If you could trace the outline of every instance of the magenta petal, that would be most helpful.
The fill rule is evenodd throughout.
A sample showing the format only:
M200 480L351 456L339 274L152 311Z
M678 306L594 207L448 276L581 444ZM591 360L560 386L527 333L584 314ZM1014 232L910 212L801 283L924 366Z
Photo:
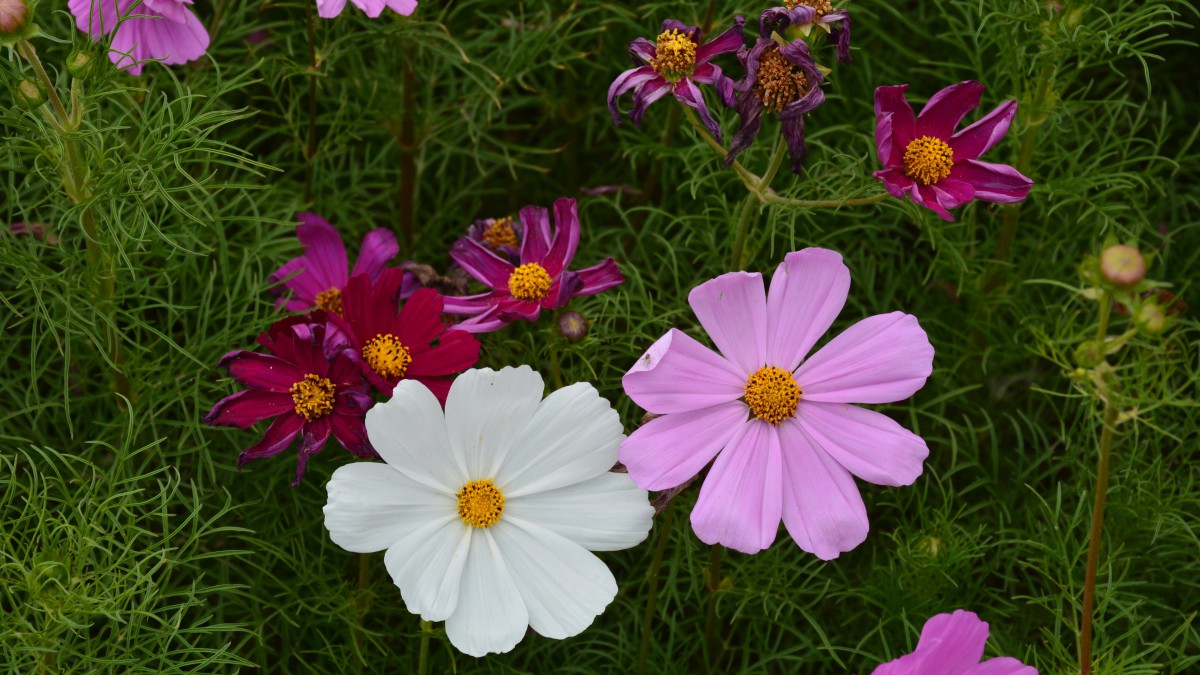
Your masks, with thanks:
M872 675L912 675L929 673L963 675L977 666L983 654L988 634L988 624L980 620L976 614L963 610L958 610L951 614L939 614L929 619L924 625L919 642L914 652L876 668Z
M743 31L745 19L741 16L735 16L734 25L705 44L699 46L696 51L696 64L704 64L719 54L736 52L743 44Z
M580 224L576 200L572 198L559 198L553 205L554 210L555 232L552 244L544 260L537 261L523 260L521 262L539 262L545 270L554 279L570 265L577 249L580 237Z
M488 310L471 318L454 325L448 330L454 330L474 334L489 332L500 329L512 321L500 318L499 307L495 306Z
M655 418L638 428L621 443L619 459L627 469L631 479L642 489L656 491L672 488L697 475L729 441L737 430L745 424L748 415L746 406L739 401L731 401L711 407L682 413L674 413Z
M594 295L623 283L625 280L616 263L611 257L603 262L594 266L578 270L577 274L582 282L582 287L575 293L579 295Z
M929 186L937 197L939 203L947 210L959 207L972 201L976 196L976 190L971 183L957 178L952 175Z
M475 316L491 310L495 310L498 300L503 297L508 297L508 289L506 288L502 291L491 291L480 294L467 296L444 296L443 312L450 315L456 315Z
M303 379L307 373L302 372L296 365L273 355L239 350L227 354L219 361L218 366L226 369L232 377L240 383L249 387L274 392L288 392L293 384Z
M550 247L551 238L550 233L549 214L546 208L534 206L527 206L521 209L519 216L524 232L520 254L521 263L536 262L545 258Z
M963 675L1038 675L1036 668L1024 665L1015 658L1007 657L1000 657L987 660L980 664L963 671Z
M515 267L509 262L499 257L483 244L467 237L461 237L453 245L450 254L451 258L474 278L496 290L507 290L509 279L513 273Z
M286 449L300 432L304 423L304 418L298 415L293 414L278 416L265 433L263 437L258 443L239 454L238 459L239 470L246 462L276 455Z
M858 322L836 337L803 363L795 373L804 400L837 403L889 403L907 398L921 388L932 371L934 350L916 318L901 311L869 317Z
M204 418L205 423L212 426L232 426L245 429L263 420L293 411L296 405L289 393L266 392L252 389L240 391L218 401Z
M993 147L1004 137L1017 110L1017 100L1008 100L979 120L954 134L948 142L953 149L955 162L970 159L976 159Z
M626 394L643 409L656 414L688 412L736 400L744 395L744 387L747 376L742 374L729 362L681 331L673 329L653 344L623 377L622 382Z
M903 170L898 168L887 168L873 173L873 177L879 179L890 194L899 199L904 199L910 190L914 190L915 182L905 174Z
M766 361L789 371L794 370L816 342L829 328L844 306L850 285L850 274L839 253L821 248L807 248L800 251L789 253L777 268L771 282L767 302L767 328Z
M649 82L635 92L633 106L630 110L629 117L635 126L640 126L641 122L648 107L671 91L672 85L664 80Z
M611 117L616 125L620 127L620 116L617 106L617 99L628 90L638 87L660 77L651 66L647 65L624 71L612 83L608 91L607 100Z
M680 102L695 109L698 113L704 125L718 142L722 140L722 131L719 125L711 115L701 91L689 78L684 78L674 85L673 92L675 98Z
M945 140L950 139L956 127L966 114L978 107L985 86L975 81L965 81L944 88L928 100L916 120L916 136L926 135Z
M818 447L796 421L787 421L779 426L783 460L783 521L790 535L800 548L824 560L831 560L861 544L868 534L869 526L865 505L850 473L834 459Z
M911 108L905 97L905 91L908 85L879 86L875 91L876 133L876 143L881 164L887 167L901 167L904 150L915 136L915 119Z
M1011 166L984 162L977 160L966 160L962 162L956 162L951 171L949 178L963 181L971 184L974 189L974 197L981 200L1002 203L1014 203L1022 201L1028 194L1034 183Z
M719 544L751 555L769 547L776 537L783 510L782 463L780 444L777 428L765 422L751 421L739 427L727 446L718 456L704 481L696 504L691 514L691 523L698 538L708 544Z
M364 236L361 250L351 275L367 274L372 281L376 281L388 262L399 253L399 246L394 234L385 228L377 228L369 232Z
M689 295L689 303L703 327L723 355L744 372L742 377L747 377L761 367L767 365L767 317L766 296L762 277L760 273L734 272L722 275L693 288Z
M635 64L640 60L648 63L653 58L657 56L657 45L644 38L638 37L628 44L628 51Z
M334 227L318 215L310 212L303 212L298 217L300 222L296 230L298 238L305 246L305 256L308 262L307 273L313 275L315 279L324 289L344 287L349 279L347 254L340 236Z
M291 483L291 487L297 487L303 478L306 471L308 459L322 450L330 437L332 430L329 416L324 416L313 421L302 429L300 446L298 450L298 463L295 478Z
M946 192L941 192L933 185L922 185L914 183L914 187L909 189L909 195L913 202L921 205L933 211L942 219L953 223L954 219L947 209L946 204L951 204L951 208L958 205Z
M857 477L874 484L894 486L911 485L922 472L928 449L923 439L883 414L847 404L802 401L797 410L797 420L812 440L841 465Z

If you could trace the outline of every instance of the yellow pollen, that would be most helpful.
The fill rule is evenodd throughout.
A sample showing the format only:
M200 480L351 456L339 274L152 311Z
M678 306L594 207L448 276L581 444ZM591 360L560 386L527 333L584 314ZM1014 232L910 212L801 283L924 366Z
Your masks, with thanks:
M903 158L904 169L907 176L924 185L936 183L949 175L953 166L953 150L946 142L941 139L930 136L922 136L911 141L906 148Z
M485 528L490 527L499 521L503 513L505 500L502 490L494 485L492 479L469 481L457 492L457 508L459 516L465 524L478 528Z
M760 368L748 378L744 388L745 393L744 398L756 418L776 425L794 416L803 393L790 372L773 365Z
M482 233L482 238L485 244L493 250L499 250L505 246L516 248L518 244L518 237L513 225L513 220L510 216L493 220Z
M382 377L386 379L402 378L413 359L406 348L394 335L390 334L378 334L366 343L362 349L362 356L373 370Z
M516 268L509 278L508 284L511 295L515 298L523 300L540 300L546 296L552 284L552 279L546 270L540 265L536 263L526 263Z
M293 384L289 390L295 405L295 412L310 422L331 412L333 408L336 386L327 378L321 377L315 374L309 373L301 380Z
M676 29L671 29L661 33L657 38L656 55L650 62L654 70L668 81L674 83L691 74L695 67L697 46L690 36Z
M785 3L788 9L794 9L802 5L810 7L815 10L814 19L818 19L832 12L834 8L828 0L786 0Z
M340 316L342 312L342 302L340 290L336 288L331 288L316 295L315 300L317 308L321 309Z
M784 58L777 46L773 45L763 51L753 90L768 112L778 112L808 92L809 85L804 74Z

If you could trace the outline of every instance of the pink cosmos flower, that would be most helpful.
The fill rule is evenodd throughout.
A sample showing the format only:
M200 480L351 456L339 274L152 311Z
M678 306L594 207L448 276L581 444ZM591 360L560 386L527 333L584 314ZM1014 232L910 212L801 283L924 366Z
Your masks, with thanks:
M1022 202L1034 183L1011 166L982 162L978 158L1004 138L1017 109L1016 100L1007 101L973 124L959 131L954 131L964 116L979 105L984 86L977 82L965 81L941 90L931 98L915 119L904 93L908 85L882 86L875 91L876 128L875 135L879 159L885 168L874 173L892 195L900 199L907 195L913 202L931 209L947 222L955 220L947 211L976 199L1002 203Z
M140 0L104 0L69 0L68 7L76 19L77 27L98 43L103 36L112 33L108 58L118 67L133 75L140 75L145 61L158 60L167 65L179 65L195 60L205 53L209 45L209 35L197 17L184 5L191 5L193 0Z
M563 198L554 203L555 231L551 232L547 209L527 205L520 213L523 236L518 264L514 265L480 242L468 237L460 238L451 249L451 257L474 278L490 287L491 291L477 295L445 298L445 313L472 317L454 327L459 330L475 333L495 330L517 319L536 321L542 309L556 309L566 305L575 296L596 294L620 284L624 279L612 257L595 266L576 271L566 270L575 254L580 238L580 224L575 199Z
M411 15L415 10L418 4L417 0L352 0L354 5L364 12L370 18L378 18L385 7L390 9L399 14L406 16ZM318 15L323 18L333 18L339 16L346 4L347 0L316 0Z
M957 609L953 614L940 614L931 618L925 623L916 650L912 653L877 667L871 675L1039 675L1037 670L1009 657L993 658L980 663L989 633L989 625L972 612Z
M352 272L349 271L348 256L340 236L334 227L319 215L305 211L298 216L297 236L305 246L305 254L286 263L271 275L272 291L281 295L276 305L290 312L304 311L316 307L337 315L342 311L341 295L351 276L365 274L372 281L377 280L387 264L400 250L394 235L384 228L373 229L364 236L359 257ZM292 293L291 299L282 296L290 289ZM418 287L414 284L409 290L409 294Z
M364 416L372 404L357 355L347 336L328 322L326 313L319 311L310 316L284 318L260 335L258 341L269 353L238 350L226 354L219 363L234 379L249 388L221 399L204 418L205 423L215 426L232 426L244 429L266 419L275 418L260 442L239 454L238 468L250 461L276 455L290 446L294 438L300 435L299 460L293 487L303 479L309 457L321 451L331 435L350 452L364 458L377 457L369 442L364 425Z
M623 378L624 391L641 407L659 416L633 432L621 446L620 459L640 488L663 492L693 478L715 457L690 518L699 539L752 554L772 545L781 519L794 540L802 549L828 561L864 542L869 527L866 510L853 476L880 485L910 485L920 474L928 451L924 441L885 415L850 404L895 402L909 397L923 385L932 369L934 351L915 317L900 312L871 316L856 323L813 354L808 353L837 317L847 298L851 277L838 252L812 247L786 255L766 293L761 273L726 273L691 290L689 303L720 354L674 328L652 345Z

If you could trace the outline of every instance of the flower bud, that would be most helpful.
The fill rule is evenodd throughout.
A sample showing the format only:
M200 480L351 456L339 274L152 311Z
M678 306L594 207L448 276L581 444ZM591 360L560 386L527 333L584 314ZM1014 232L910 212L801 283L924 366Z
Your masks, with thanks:
M14 96L20 104L32 110L37 108L46 102L46 97L42 88L37 81L27 79L23 79L18 82L15 88Z
M1165 332L1169 325L1169 320L1165 310L1158 304L1151 302L1146 302L1139 308L1134 316L1134 323L1138 330L1150 335L1157 335Z
M0 0L0 37L22 37L31 15L26 0Z
M1100 342L1095 340L1090 340L1082 343L1077 347L1074 353L1074 361L1080 368L1087 369L1093 368L1103 362L1105 357L1104 345Z
M1119 287L1126 288L1136 285L1144 279L1146 266L1144 257L1136 248L1125 245L1114 245L1105 249L1101 254L1099 262L1101 272L1105 280Z
M586 336L588 332L588 326L584 317L579 313L575 311L566 311L559 317L558 326L560 333L570 342L577 342Z
M94 71L94 57L88 52L79 50L75 50L67 57L67 69L72 77L85 80L89 78Z

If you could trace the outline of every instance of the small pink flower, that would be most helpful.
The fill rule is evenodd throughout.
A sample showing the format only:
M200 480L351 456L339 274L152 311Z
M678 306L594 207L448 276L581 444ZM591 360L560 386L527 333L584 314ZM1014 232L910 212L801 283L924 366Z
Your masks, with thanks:
M885 415L852 405L886 403L905 399L922 387L932 370L933 349L915 317L901 312L872 316L856 323L810 356L806 356L843 309L851 278L838 253L818 247L789 253L775 273L767 294L761 273L737 272L723 275L693 288L688 301L720 355L675 328L651 346L623 378L624 391L641 407L659 416L633 432L621 446L620 459L639 488L664 491L691 479L715 458L690 519L699 539L751 554L768 548L775 540L780 519L800 548L828 561L863 542L868 532L867 513L853 476L879 485L910 485L921 473L928 450L924 441Z
M365 13L370 19L378 18L385 7L405 16L412 15L418 4L417 0L352 0L353 4ZM347 0L315 0L320 18L334 18L340 15L346 4Z
M913 653L879 666L873 671L872 675L1038 675L1038 670L1009 657L993 658L980 663L989 633L989 625L972 612L957 609L953 614L939 614L929 619L924 625L918 645Z
M984 87L979 82L965 81L941 90L931 98L916 118L905 97L907 85L881 86L875 92L876 127L875 136L879 160L885 168L874 173L892 196L902 199L906 196L915 203L931 209L947 222L955 220L948 211L976 199L1001 203L1015 203L1024 200L1034 183L1011 166L980 161L979 157L998 143L1006 133L1017 109L1016 100L1007 101L973 124L956 132L955 128L970 111L978 107Z
M209 45L209 35L199 20L185 5L191 5L193 0L142 0L140 4L135 0L69 0L68 6L75 18L79 29L89 34L93 41L99 42L102 36L112 33L109 57L114 64L133 75L140 75L145 61L158 60L167 65L179 65L197 59L205 53Z
M272 274L272 291L282 295L291 289L292 298L280 297L276 305L290 312L297 312L315 308L323 309L337 315L341 315L341 293L352 275L366 274L372 282L378 280L386 265L400 250L393 233L383 228L374 229L364 236L360 253L352 273L349 269L347 252L336 229L319 215L305 211L298 216L297 236L305 246L305 254L289 261ZM416 289L415 285L408 289L408 296ZM409 281L410 275L406 275L405 282Z

